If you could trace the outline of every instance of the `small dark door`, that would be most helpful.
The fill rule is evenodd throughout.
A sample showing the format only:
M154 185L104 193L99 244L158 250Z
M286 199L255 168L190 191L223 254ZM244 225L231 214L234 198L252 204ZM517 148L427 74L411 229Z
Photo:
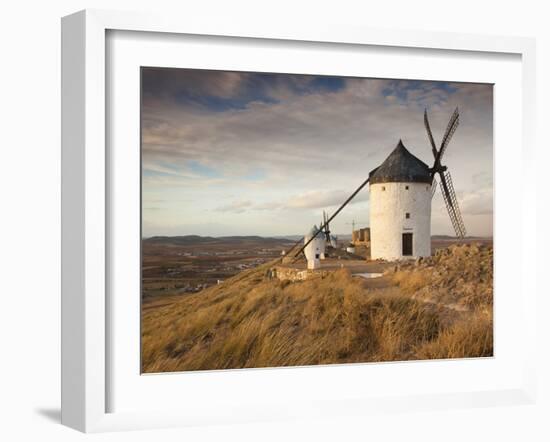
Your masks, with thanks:
M405 256L409 256L413 255L413 234L411 233L403 233L402 236L402 255Z

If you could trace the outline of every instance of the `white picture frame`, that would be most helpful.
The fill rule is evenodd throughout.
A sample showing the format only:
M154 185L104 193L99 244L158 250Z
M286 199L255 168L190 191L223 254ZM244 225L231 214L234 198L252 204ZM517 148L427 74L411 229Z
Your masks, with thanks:
M211 413L199 408L193 414L183 411L109 411L108 397L111 388L109 372L112 357L107 337L111 320L107 292L109 285L109 245L111 231L108 227L111 208L108 180L108 151L106 121L108 117L106 65L108 55L106 37L110 31L136 31L180 35L215 36L229 38L265 39L289 42L336 43L343 45L366 45L381 48L425 49L441 51L467 51L481 57L485 54L513 54L521 58L521 175L528 176L534 164L535 44L533 39L408 31L393 31L322 24L297 27L289 24L260 25L236 21L221 23L186 17L156 16L151 14L88 10L62 18L62 359L62 424L87 432L194 425L224 422L247 422L312 416L359 415L381 410L389 412L426 409L533 403L536 393L534 339L525 339L525 351L521 356L522 376L501 388L485 390L478 388L458 393L441 390L427 394L348 397L344 394L310 401L254 407L253 402L235 404L231 413ZM535 192L526 190L521 188L521 272L526 272L525 256L535 253ZM520 323L525 337L535 334L536 290L534 279L521 278L521 315ZM165 383L176 382L177 375L173 375ZM331 367L332 372L345 367ZM239 376L247 376L245 369ZM220 376L234 376L229 372Z

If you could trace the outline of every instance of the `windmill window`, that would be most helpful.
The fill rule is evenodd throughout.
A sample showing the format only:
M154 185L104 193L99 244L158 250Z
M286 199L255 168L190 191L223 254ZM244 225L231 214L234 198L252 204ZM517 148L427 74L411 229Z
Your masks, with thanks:
M405 215L406 220L407 219L410 219L410 213L407 212Z
M409 186L408 185L404 187L406 188L404 189L409 190Z
M385 186L382 186L382 191L385 191L386 190Z

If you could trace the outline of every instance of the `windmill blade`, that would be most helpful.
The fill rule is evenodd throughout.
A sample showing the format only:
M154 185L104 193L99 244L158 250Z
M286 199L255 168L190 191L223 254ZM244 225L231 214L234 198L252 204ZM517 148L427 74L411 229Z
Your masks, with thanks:
M463 239L466 234L466 230L463 221L458 204L451 176L449 172L440 172L440 184L445 204L457 237Z
M434 196L437 189L437 184L438 184L436 179L434 176L432 183L431 192L431 194L432 200Z
M432 152L434 156L434 158L436 158L438 153L431 130L428 119L427 111L425 108L424 117L424 123L428 136L432 148Z
M466 234L466 230L464 224L459 208L452 180L450 173L447 171L445 172L440 172L440 184L443 197L450 218L457 237L463 239Z
M296 249L296 248L299 244L304 242L305 237L302 236L302 237L293 244L289 249L285 251L284 256L288 256L287 257L291 256L291 252ZM295 257L298 253L295 255L294 255Z
M325 238L328 244L330 244L330 229L328 219L328 215L324 210L323 212L323 220L325 227Z
M459 117L458 106L453 113L451 117L449 122L442 140L441 147L440 147L437 159L440 161L451 139L459 124Z

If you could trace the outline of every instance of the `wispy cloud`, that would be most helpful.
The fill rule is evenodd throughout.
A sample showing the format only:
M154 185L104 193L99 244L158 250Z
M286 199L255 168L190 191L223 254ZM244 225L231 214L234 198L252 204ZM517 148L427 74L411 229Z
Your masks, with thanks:
M383 161L401 137L411 151L428 164L433 160L423 125L423 110L427 106L436 142L440 140L452 110L458 105L462 120L443 161L452 172L455 188L463 197L466 223L479 212L492 210L492 195L478 196L479 188L492 188L492 89L491 85L435 82L380 80L294 75L155 69L150 72L144 71L144 102L142 107L144 191L171 195L170 200L184 199L194 201L184 206L174 203L169 216L163 212L147 214L152 226L177 225L179 220L195 217L198 225L215 211L233 218L223 221L225 226L233 222L237 230L259 225L266 229L271 228L269 216L274 217L285 213L284 221L278 220L275 228L287 232L300 231L318 217L318 210L339 204L365 179L369 172ZM451 232L450 223L436 215L434 229L441 233ZM368 188L358 196L357 202L368 200ZM342 215L342 222L353 210L351 205ZM234 215L247 213L246 223ZM435 201L434 212L440 208ZM191 206L193 215L186 212Z
M350 195L351 191L337 190L319 191L310 191L296 196L290 197L285 206L289 208L327 208L341 205ZM368 199L366 192L354 198L350 204L362 202Z
M492 187L489 187L460 195L460 207L463 214L468 215L484 215L493 214L493 191Z
M218 206L215 210L219 212L226 212L241 213L243 212L252 206L252 202L247 200L242 200L240 201L234 201L226 205L219 207Z

